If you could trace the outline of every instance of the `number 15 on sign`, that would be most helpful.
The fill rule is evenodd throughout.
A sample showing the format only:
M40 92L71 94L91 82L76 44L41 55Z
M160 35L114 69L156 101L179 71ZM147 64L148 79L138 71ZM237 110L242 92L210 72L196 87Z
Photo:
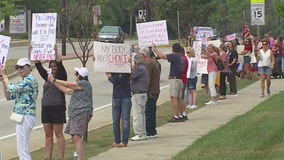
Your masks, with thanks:
M264 10L265 6L264 3L251 3L251 25L265 25L265 8Z

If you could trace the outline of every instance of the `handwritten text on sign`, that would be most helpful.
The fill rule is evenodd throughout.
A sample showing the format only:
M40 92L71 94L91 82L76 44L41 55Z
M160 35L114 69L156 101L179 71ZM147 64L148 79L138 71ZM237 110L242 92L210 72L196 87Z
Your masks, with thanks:
M166 22L166 20L161 20L163 21L158 21L142 23L138 23L137 26L137 30L139 46L140 48L145 47L151 46L153 42L154 43L157 45L169 44L168 37Z
M57 14L55 13L40 13L38 14L33 14L32 29L32 45L31 60L53 60L55 59L55 55L54 46L56 42L56 30Z
M1 59L0 64L0 66L4 66L7 59L8 51L10 47L10 43L11 37L7 37L7 36L0 35L0 59L1 57L0 61Z
M130 63L127 61L130 57L130 45L128 44L124 44L106 43L94 41L94 55L95 59L94 66L94 71L107 72L131 73L130 67Z

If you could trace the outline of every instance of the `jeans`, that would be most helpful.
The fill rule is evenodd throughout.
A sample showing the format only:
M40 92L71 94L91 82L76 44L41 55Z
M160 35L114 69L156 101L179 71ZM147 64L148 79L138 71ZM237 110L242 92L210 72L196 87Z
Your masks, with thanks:
M237 67L231 67L230 70L230 72L228 76L228 79L230 87L230 93L237 93L236 80L236 75Z
M130 117L131 107L132 105L131 98L116 98L118 99L113 99L112 106L112 113L113 125L114 139L115 143L119 144L121 142L120 127L120 119L122 116L123 126L123 133L122 142L127 145L130 133Z
M209 85L209 86L211 97L216 97L217 95L216 89L215 86L216 80L217 72L213 71L208 74L209 81L208 79Z
M146 132L148 136L152 135L156 135L157 134L156 125L156 115L157 101L159 96L159 92L158 94L154 94L148 95L148 97L145 108L146 124Z
M224 72L221 72L220 75L220 95L222 96L226 96L226 88L227 90L226 83L226 77L228 77L228 73Z
M283 74L284 72L284 57L281 57L281 70Z
M147 93L143 93L139 94L133 94L131 100L132 98L133 112L133 127L135 135L142 136L146 136L146 124L145 111L145 107L147 100Z

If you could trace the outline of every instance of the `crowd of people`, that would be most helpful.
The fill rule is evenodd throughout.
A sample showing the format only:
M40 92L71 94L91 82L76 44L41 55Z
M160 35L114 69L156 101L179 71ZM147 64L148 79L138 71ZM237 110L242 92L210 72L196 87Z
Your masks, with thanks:
M194 109L198 108L197 81L198 83L198 59L193 48L189 46L184 48L178 42L172 45L172 54L166 54L160 51L154 43L151 47L147 47L139 49L136 45L134 49L136 53L133 59L128 59L131 64L131 73L113 73L107 72L106 76L109 82L113 84L112 97L112 113L114 142L111 147L126 147L128 143L129 139L133 141L140 141L158 137L156 126L156 116L157 102L160 92L160 83L161 65L157 59L166 60L170 63L170 68L168 76L169 82L169 95L173 110L173 116L169 119L169 123L182 122L188 121L186 109ZM57 51L57 46L54 46L55 54L55 60L49 62L48 68L46 70L40 61L35 61L35 65L38 72L45 82L43 86L43 95L41 101L41 121L44 127L46 150L46 159L52 159L53 147L53 136L57 137L57 141L60 159L64 159L65 147L65 138L63 132L63 126L66 122L66 107L65 94L72 95L68 107L68 121L64 132L70 135L80 160L85 159L83 143L83 137L86 132L87 126L93 115L92 86L88 79L89 73L86 67L74 68L75 72L75 82L67 82L67 74L61 58ZM236 47L236 41L223 42L220 46L216 46L209 44L206 49L201 51L201 58L207 59L207 73L201 75L201 83L204 84L204 89L211 99L205 105L217 105L219 100L225 100L227 97L227 85L228 83L229 96L238 96L237 89L236 77L250 79L254 78L253 72L257 72L255 77L260 78L260 97L270 96L271 77L276 67L279 76L283 77L284 65L284 52L283 37L278 37L275 42L273 38L269 32L268 36L260 40L255 37L249 37L244 40L244 50L238 54ZM2 65L0 79L3 83L4 93L7 100L15 100L15 104L13 112L20 114L25 115L22 123L16 124L17 150L20 159L31 159L29 143L31 131L35 123L36 109L35 105L38 94L38 83L36 78L30 73L31 69L31 63L29 59L22 58L17 61L15 67L22 80L16 84L10 84L9 80L6 74L6 68ZM133 122L134 136L130 138L130 129L131 111L133 114ZM224 67L218 70L217 63L218 59L222 61ZM239 61L241 54L243 58L242 62ZM252 62L254 57L256 62Z

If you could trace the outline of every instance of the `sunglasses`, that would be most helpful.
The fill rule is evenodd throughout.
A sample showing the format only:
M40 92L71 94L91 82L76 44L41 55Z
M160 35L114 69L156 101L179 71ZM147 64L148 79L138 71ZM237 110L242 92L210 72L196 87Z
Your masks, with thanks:
M188 54L191 52L186 52Z
M78 72L75 72L75 76L78 76L79 75Z
M266 44L261 44L264 45L268 45Z
M16 71L17 70L22 69L24 69L25 66L15 66Z

